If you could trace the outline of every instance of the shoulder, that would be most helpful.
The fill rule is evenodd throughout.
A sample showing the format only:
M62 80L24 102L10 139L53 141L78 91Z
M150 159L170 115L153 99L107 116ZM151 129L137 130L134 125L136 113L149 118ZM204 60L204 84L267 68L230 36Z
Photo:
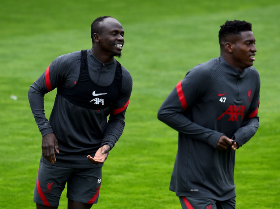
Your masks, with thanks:
M68 67L76 63L80 63L81 57L81 53L80 51L76 51L71 53L61 55L56 58L51 64L54 68L54 66L60 67L63 66Z
M127 91L125 92L130 92L132 91L132 87L133 83L131 74L130 73L125 67L121 66L122 70L122 90Z
M247 69L248 73L257 77L259 77L259 74L256 68L252 66L248 68Z
M132 77L129 71L123 66L121 66L122 70L122 77L126 79L132 80Z
M219 65L220 63L218 58L214 58L204 63L196 65L196 66L189 71L188 72L186 75L187 76L195 76L202 78L209 79L213 73Z
M50 71L53 73L55 73L63 77L68 76L70 73L75 72L80 68L81 59L81 55L80 51L75 51L77 52L74 52L62 55L56 58L50 65Z
M247 70L247 74L246 74L249 79L251 80L249 81L254 81L258 83L260 83L260 79L259 72L252 66L246 69Z

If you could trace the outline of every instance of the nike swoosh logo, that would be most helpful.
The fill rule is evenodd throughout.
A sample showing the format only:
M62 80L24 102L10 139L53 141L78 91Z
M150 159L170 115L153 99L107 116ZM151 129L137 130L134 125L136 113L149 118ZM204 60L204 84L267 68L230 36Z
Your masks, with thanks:
M92 94L94 96L106 95L108 93L102 93L96 94L94 90Z
M219 98L220 97L226 95L228 93L224 93L222 94L218 93Z

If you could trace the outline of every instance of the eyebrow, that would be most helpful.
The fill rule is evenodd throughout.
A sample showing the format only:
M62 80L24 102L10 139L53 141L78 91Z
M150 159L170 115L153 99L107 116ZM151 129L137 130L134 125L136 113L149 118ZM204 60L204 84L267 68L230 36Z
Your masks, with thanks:
M245 42L256 42L256 40L250 39L248 40L243 41Z
M124 30L114 29L109 32L117 32L124 33Z

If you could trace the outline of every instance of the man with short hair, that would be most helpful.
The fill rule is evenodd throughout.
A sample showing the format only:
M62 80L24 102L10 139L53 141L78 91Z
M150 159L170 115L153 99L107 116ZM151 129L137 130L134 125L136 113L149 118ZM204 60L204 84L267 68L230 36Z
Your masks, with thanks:
M233 21L227 21L220 29L219 33L220 53L220 57L212 59L205 63L196 66L187 73L184 79L179 82L163 103L158 112L158 119L165 123L179 132L178 146L178 150L171 179L170 190L176 192L184 209L220 208L227 209L235 208L235 196L236 198L234 178L235 150L245 144L257 131L259 124L258 111L260 87L260 79L257 70L252 66L256 50L255 41L250 22L234 20Z
M129 101L132 89L132 79L130 74L114 57L120 57L124 42L124 31L122 25L115 19L109 16L103 16L94 20L91 26L92 49L79 51L57 57L49 66L45 72L31 86L28 93L31 109L42 136L42 155L35 185L34 200L37 209L52 208L57 208L61 194L67 181L68 209L86 209L91 208L92 204L97 203L102 179L102 166L109 153L122 134L125 124L125 114ZM45 118L44 109L44 95L57 87L57 93L54 105L49 121Z

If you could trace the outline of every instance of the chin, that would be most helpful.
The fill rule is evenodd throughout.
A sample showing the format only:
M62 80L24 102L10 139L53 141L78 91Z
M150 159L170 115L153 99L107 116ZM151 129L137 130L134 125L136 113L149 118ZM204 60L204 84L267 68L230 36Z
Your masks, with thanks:
M253 66L253 62L252 62L247 66L249 67Z
M253 62L249 62L244 65L246 67L243 69L251 67L252 65L253 67Z
M120 53L114 53L113 56L115 56L119 58L123 55Z

